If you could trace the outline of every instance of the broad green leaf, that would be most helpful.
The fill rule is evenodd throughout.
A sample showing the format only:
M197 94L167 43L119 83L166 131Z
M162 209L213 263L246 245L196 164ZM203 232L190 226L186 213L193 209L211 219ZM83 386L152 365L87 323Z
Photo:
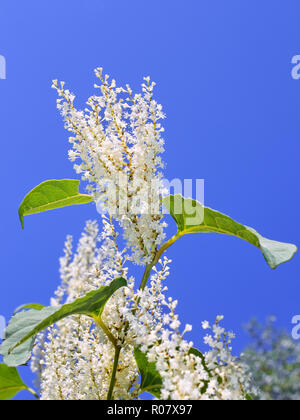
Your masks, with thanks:
M126 286L126 279L119 278L112 281L109 286L102 287L95 291L89 293L83 297L76 300L72 303L54 307L46 307L41 310L31 309L27 311L20 312L13 316L5 332L5 338L3 343L0 347L0 354L2 354L4 362L9 366L14 367L25 364L30 358L36 335L41 331L69 316L77 314L93 317L101 315L107 302L114 293L120 288Z
M270 267L274 269L279 265L292 259L297 251L297 247L292 244L278 242L267 239L251 228L238 223L229 217L217 211L211 209L192 199L187 199L178 194L169 196L163 199L163 203L176 222L179 231L178 237L188 234L195 233L218 233L232 235L244 240L254 245L260 249Z
M156 362L149 362L146 354L144 354L138 347L134 351L135 358L141 375L141 382L140 386L142 392L147 392L153 394L157 398L161 398L161 390L163 381L159 373L156 368Z
M28 388L23 382L16 368L6 366L5 364L0 364L0 401L8 400L11 399L21 391L24 390L28 390Z
M17 308L14 312L15 315L18 312L23 311L21 310L32 309L41 310L45 308L45 306L40 304L27 304L23 305Z
M19 211L19 216L23 229L24 227L24 216L34 214L67 206L91 203L94 200L88 195L79 193L80 180L72 180L66 179L64 180L51 180L44 182L35 188L29 193L26 196L20 206Z

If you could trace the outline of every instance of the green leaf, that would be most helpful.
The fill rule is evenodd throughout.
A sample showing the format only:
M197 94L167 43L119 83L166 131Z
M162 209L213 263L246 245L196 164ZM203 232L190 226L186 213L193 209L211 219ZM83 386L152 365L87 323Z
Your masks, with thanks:
M91 203L94 200L88 195L79 193L80 180L72 180L66 179L64 180L51 180L44 182L35 188L29 193L26 196L20 206L19 211L19 216L23 229L24 227L24 216L34 214L67 206Z
M208 368L206 363L204 355L197 349L196 348L192 348L189 350L189 354L191 354L197 357L201 358L202 364L205 370L209 375L211 378L211 373Z
M77 314L89 316L93 318L101 315L107 302L110 298L118 289L127 285L126 279L119 278L112 281L109 286L102 287L95 291L89 293L83 297L76 300L72 303L56 307L46 307L41 310L31 309L27 311L20 312L13 316L5 332L5 338L3 343L0 347L0 354L2 354L4 362L9 366L14 367L25 364L30 358L36 335L41 331L69 316Z
M205 359L204 356L198 349L194 348L190 348L189 353L190 354L192 354L196 356L197 357L201 358L204 363Z
M18 312L23 311L21 310L32 309L41 310L45 308L45 306L40 304L27 304L23 305L17 308L14 312L15 315Z
M23 382L16 368L6 366L5 364L0 364L0 401L11 399L21 391L24 390L28 390L28 388Z
M195 200L183 198L180 194L168 196L163 199L163 203L177 224L179 232L178 237L192 233L207 233L211 232L232 235L244 240L254 245L260 249L270 267L274 269L279 265L292 259L297 251L297 247L292 244L277 242L265 238L253 229L238 223L229 217L221 213L204 206Z
M160 399L161 395L161 390L163 382L161 377L159 373L156 368L156 362L149 362L146 354L144 354L138 347L134 351L135 358L141 375L141 382L140 386L142 392L146 392L150 393L156 397Z

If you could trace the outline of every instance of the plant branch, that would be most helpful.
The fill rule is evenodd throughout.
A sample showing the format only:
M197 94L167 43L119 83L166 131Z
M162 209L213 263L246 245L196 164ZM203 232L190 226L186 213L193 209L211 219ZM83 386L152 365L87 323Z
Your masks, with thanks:
M146 286L152 269L154 265L155 264L151 263L150 264L146 266L145 271L143 276L142 281L140 285L139 290L144 290Z
M152 269L159 261L163 253L173 244L186 233L184 232L179 232L171 238L164 244L162 246L157 252L152 262L146 266L145 270L139 290L143 290L146 286Z
M140 286L138 290L144 290L146 286L150 276L152 268L157 264L161 257L164 252L184 234L183 232L179 232L174 236L161 247L157 252L152 262L146 266ZM98 319L99 324L115 347L115 354L113 370L107 400L112 400L113 395L113 391L116 379L117 368L119 360L121 349L117 344L115 339L100 318L100 323ZM127 331L129 326L128 321L125 326L125 335ZM140 297L137 302L137 306L140 301ZM136 312L136 308L133 312L134 313Z
M171 238L164 244L162 246L157 252L155 257L152 263L152 267L156 265L159 261L163 253L180 238L186 233L184 232L179 232Z
M97 317L93 318L95 319L97 323L101 328L107 336L111 343L113 344L116 349L117 347L117 341L116 339L105 324L102 320L101 317Z
M38 394L32 389L28 387L29 388L26 388L28 392L29 392L38 400L40 400L40 398Z
M115 385L116 379L116 375L119 361L121 349L121 347L117 346L115 349L115 353L113 369L111 378L110 385L107 397L107 400L113 400L113 390Z

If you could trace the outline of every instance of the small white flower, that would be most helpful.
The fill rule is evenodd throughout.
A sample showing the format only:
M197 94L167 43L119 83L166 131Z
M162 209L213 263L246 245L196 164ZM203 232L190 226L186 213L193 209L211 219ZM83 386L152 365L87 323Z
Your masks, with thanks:
M204 321L203 323L202 321L202 327L205 331L206 330L211 328L209 322L208 321Z

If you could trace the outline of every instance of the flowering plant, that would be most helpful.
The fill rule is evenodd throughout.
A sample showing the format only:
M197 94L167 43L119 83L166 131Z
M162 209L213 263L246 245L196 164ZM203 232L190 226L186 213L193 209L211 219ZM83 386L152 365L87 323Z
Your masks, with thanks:
M149 77L145 78L141 93L135 95L130 87L121 88L98 68L95 73L100 83L94 86L100 93L89 98L85 110L77 110L74 104L75 96L55 79L53 86L59 97L57 105L64 119L66 129L71 132L69 158L74 164L74 169L87 184L87 194L79 193L79 180L53 180L44 182L29 193L20 206L19 215L24 229L24 216L67 206L95 202L102 219L101 232L97 223L89 221L74 254L72 250L72 238L68 237L65 246L65 256L60 260L62 281L48 307L37 304L25 305L18 309L8 325L1 348L4 363L0 367L0 399L12 398L19 390L26 389L45 400L66 400L139 399L146 391L158 399L183 400L245 400L256 394L247 368L231 354L232 333L227 333L221 326L222 316L217 317L215 324L203 323L203 329L212 331L203 339L211 349L202 355L185 336L192 328L190 324L182 328L176 311L177 301L166 295L170 261L165 254L166 250L185 234L214 232L236 236L258 247L269 265L274 268L292 258L297 249L294 245L281 243L264 238L253 229L238 223L226 215L206 207L200 202L179 194L169 195L162 172L164 166L161 156L164 151L163 128L161 122L165 117L161 106L154 100L154 86ZM33 391L24 384L17 371L17 367L30 361L37 376L38 391ZM166 241L166 209L178 226L178 233ZM129 273L129 261L144 267L144 274L140 282ZM120 231L124 234L125 248L120 247Z

